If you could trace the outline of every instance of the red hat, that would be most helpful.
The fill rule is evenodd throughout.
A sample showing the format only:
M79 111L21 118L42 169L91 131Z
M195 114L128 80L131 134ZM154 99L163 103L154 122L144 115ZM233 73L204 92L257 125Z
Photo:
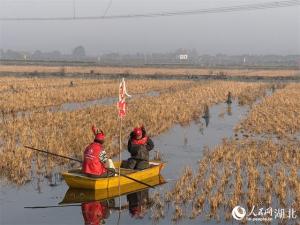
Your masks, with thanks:
M92 127L93 134L94 132L95 138L96 140L103 141L105 139L105 135L103 131L100 129L96 128L96 127L94 124Z
M142 134L142 129L137 127L136 128L135 127L133 131L134 131L135 136L141 136Z

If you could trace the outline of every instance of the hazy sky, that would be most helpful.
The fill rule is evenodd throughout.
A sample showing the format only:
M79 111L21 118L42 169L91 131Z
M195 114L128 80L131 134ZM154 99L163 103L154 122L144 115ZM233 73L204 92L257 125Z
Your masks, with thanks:
M300 54L300 6L294 7L248 11L182 16L104 20L70 21L0 21L0 49L8 49L34 51L38 49L44 51L58 50L64 53L70 53L75 46L83 45L88 53L93 55L111 52L129 53L144 52L166 52L181 48L197 49L199 54L215 54L219 53L232 54ZM75 0L76 8L76 16L103 16L109 4L111 5L106 15L135 14L170 11L192 10L253 3L271 2L276 0L111 0ZM0 17L42 17L73 16L74 9L73 4L74 0L0 0Z

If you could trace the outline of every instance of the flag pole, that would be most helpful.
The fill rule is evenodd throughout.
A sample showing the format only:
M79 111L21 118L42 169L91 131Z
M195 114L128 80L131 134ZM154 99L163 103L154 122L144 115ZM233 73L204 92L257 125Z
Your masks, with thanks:
M120 117L120 123L119 138L119 163L120 161L119 168L119 196L121 192L120 191L120 185L121 169L121 158L122 142L122 117ZM121 198L120 200L120 207L121 205Z
M119 123L119 172L118 177L119 175L118 182L119 199L119 206L118 223L116 224L119 224L121 215L122 202L121 199L121 186L120 182L121 172L121 158L122 142L122 118L120 115L119 120L120 120Z
M119 198L119 208L121 209L122 202L121 201L121 186L120 182L121 168L121 158L122 142L122 117L119 113L119 121L120 119L119 124L119 172L118 176L119 174L118 182ZM121 100L120 97L120 95L122 99L123 95L122 97L123 94L123 90L122 89L120 94L120 88L119 90L119 101ZM120 213L120 210L119 211ZM120 217L120 214L119 215Z
M127 93L126 89L125 82L124 78L122 78L119 88L119 100L118 105L119 115L120 125L119 123L120 128L119 133L119 164L120 162L119 169L119 198L120 210L121 208L121 199L120 195L121 191L120 186L121 166L121 161L122 141L122 135L123 117L125 117L126 113L126 109L125 96L130 97L132 97Z

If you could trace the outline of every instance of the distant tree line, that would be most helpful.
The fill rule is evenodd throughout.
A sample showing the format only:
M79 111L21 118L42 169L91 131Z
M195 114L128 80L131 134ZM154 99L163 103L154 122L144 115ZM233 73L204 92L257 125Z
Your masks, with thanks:
M179 49L172 52L145 54L141 53L131 54L126 54L112 53L95 56L87 56L84 46L78 46L73 49L72 54L62 54L60 51L44 52L37 50L32 53L19 51L7 50L0 50L0 59L5 60L42 61L75 61L90 62L94 64L101 65L124 66L146 66L157 65L161 66L168 65L179 65L204 67L233 66L257 67L261 66L274 67L278 66L289 67L299 67L300 63L300 55L236 55L219 54L215 55L200 54L194 49Z
M78 46L73 49L72 54L63 54L59 51L45 52L43 52L39 50L34 51L33 53L24 51L15 51L8 49L10 50L3 51L5 50L0 50L0 59L15 60L95 60L95 58L86 56L86 54L85 50L83 46Z

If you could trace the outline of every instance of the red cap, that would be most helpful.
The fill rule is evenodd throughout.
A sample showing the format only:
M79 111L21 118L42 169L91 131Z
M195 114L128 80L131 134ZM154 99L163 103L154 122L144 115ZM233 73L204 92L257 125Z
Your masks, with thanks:
M95 138L96 140L103 141L105 139L105 135L103 131L100 129L96 128L96 127L94 124L92 127L93 134L94 132Z
M95 138L96 140L103 141L105 138L105 134L102 132L97 134L96 133Z
M135 127L133 131L134 131L135 136L141 136L142 134L142 129L137 127L136 128Z

